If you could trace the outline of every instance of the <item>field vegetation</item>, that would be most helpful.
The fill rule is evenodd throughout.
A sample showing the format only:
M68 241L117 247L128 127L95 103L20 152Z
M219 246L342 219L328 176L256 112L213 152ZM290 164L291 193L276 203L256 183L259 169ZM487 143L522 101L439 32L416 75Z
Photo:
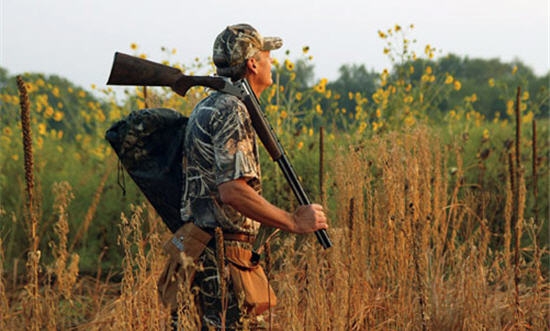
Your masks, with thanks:
M295 54L288 51L274 63L274 85L262 95L262 106L310 196L330 210L332 248L323 250L313 236L276 235L266 246L263 262L280 304L265 316L267 322L287 330L549 330L549 244L549 73L540 78L519 61L508 63L444 55L431 45L419 46L411 37L414 26L396 26L378 32L393 66L381 72L367 71L363 65L343 65L336 81L314 77L314 59L308 46ZM119 164L103 135L110 125L134 109L167 106L188 116L196 102L209 92L196 86L183 98L166 89L130 87L123 91L95 86L85 90L60 77L31 73L13 76L0 67L0 330L168 330L170 315L157 298L156 282L167 258L162 247L170 232ZM297 204L280 171L262 149L264 194L274 204L291 209ZM167 58L162 62L179 68L187 74L213 71L209 60L196 59L187 65L173 60L177 51L163 48ZM182 291L181 330L197 329L191 292ZM146 58L134 43L129 51Z

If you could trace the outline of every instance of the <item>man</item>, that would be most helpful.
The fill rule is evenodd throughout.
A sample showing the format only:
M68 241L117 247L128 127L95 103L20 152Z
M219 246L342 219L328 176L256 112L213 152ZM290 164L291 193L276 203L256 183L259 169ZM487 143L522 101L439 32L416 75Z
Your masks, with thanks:
M237 246L250 249L261 224L297 234L304 234L327 228L327 220L322 206L315 204L299 207L291 213L276 207L261 196L259 153L255 134L246 107L237 97L219 92L213 92L196 106L191 115L187 126L184 149L185 161L184 169L185 189L182 204L182 217L184 221L193 221L195 225L210 233L219 227L223 232L224 246ZM279 49L283 41L277 37L263 37L251 26L245 23L226 27L216 38L213 49L213 59L218 75L234 81L246 78L257 97L273 83L271 75L272 58L269 51ZM203 329L222 327L222 305L220 299L218 262L214 239L198 259L201 266L195 276L194 285L199 287L199 304L202 316ZM250 317L250 311L244 311L233 292L230 279L228 287L225 325L227 329L239 328L246 317Z

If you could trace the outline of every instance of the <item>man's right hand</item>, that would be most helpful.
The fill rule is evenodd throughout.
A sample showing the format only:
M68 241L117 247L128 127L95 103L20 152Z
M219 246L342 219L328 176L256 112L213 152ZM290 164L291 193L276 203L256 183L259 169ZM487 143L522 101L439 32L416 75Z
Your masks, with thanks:
M322 206L318 204L311 204L309 205L303 205L298 207L292 215L294 223L294 232L299 234L310 233L322 229L328 229L328 221L326 215Z

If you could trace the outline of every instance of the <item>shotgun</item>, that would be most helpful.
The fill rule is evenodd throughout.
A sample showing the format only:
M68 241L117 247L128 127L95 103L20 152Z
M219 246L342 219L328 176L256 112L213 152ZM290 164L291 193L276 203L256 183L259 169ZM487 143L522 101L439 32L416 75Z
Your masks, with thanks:
M181 96L185 96L188 90L194 86L203 86L236 96L242 100L248 110L254 129L273 161L277 162L300 205L306 205L311 203L298 178L283 148L275 134L260 106L259 101L246 79L232 83L220 77L206 76L189 76L182 73L179 69L151 61L121 53L116 51L107 85L163 86L168 87ZM325 229L314 231L319 242L325 249L333 246Z

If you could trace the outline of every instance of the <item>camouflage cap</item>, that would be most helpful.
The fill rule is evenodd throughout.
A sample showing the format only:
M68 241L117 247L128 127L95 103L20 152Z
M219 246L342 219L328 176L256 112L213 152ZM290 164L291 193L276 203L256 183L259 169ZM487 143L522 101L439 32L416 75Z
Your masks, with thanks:
M218 35L214 43L213 52L213 59L214 63L218 69L230 68L241 64L254 55L259 51L273 50L278 49L282 46L282 39L278 37L262 37L257 30L248 24L237 24L229 26Z

